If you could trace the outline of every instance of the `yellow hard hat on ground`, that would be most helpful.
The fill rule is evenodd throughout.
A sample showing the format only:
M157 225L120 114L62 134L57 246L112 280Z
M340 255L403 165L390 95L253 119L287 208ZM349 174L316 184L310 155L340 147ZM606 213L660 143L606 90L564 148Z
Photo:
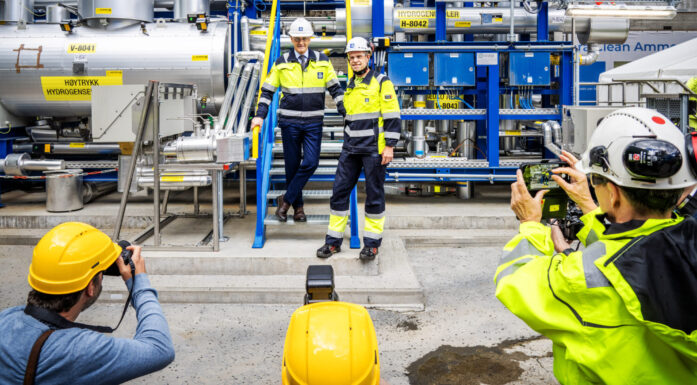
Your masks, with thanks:
M370 315L364 307L344 302L318 302L298 308L292 315L286 336L283 356L282 383L286 385L378 385L380 381L379 358L376 334Z
M41 293L57 295L73 293L84 289L98 272L106 270L116 259L121 251L121 247L116 244L103 232L87 224L78 222L66 222L55 227L42 237L34 249L32 261L29 271L28 280L31 287Z

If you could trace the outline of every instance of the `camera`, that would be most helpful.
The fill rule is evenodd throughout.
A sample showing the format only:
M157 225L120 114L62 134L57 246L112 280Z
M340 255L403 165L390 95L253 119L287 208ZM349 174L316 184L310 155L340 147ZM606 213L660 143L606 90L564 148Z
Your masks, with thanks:
M562 219L567 216L567 207L569 203L569 199L564 191L552 177L554 169L567 166L566 163L546 161L530 163L521 164L520 168L527 188L533 195L538 191L543 190L550 190L544 197L542 204L542 219L552 219L550 218ZM568 182L570 178L565 174L557 174Z
M305 305L318 302L331 301L339 301L338 295L334 290L334 273L332 265L310 265L307 270L306 279L306 293L304 299L304 303Z
M127 249L128 246L131 246L130 242L123 240L121 240L116 243L122 248L122 250L118 258L122 258L125 265L131 265L132 270L134 270L134 266L131 259L133 252ZM119 276L121 275L116 261L104 271L104 275L115 276Z

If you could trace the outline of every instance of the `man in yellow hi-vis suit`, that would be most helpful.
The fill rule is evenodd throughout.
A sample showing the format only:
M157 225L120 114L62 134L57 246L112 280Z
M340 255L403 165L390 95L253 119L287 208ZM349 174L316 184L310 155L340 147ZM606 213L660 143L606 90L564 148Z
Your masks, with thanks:
M339 114L345 115L343 104L343 92L332 65L327 56L320 52L309 50L310 41L314 35L311 23L303 18L298 18L291 24L289 32L294 49L282 55L275 63L262 87L262 93L258 104L256 116L252 121L252 127L260 126L267 115L269 105L277 88L280 86L283 94L278 111L278 124L281 129L284 154L286 182L286 193L278 198L277 217L282 222L287 221L287 213L291 205L294 207L293 221L302 222L307 221L303 206L302 190L318 166L322 135L322 127L325 105L325 92L327 88L336 103Z
M697 131L697 97L691 97L690 100L689 121L689 126L693 131ZM692 77L687 83L687 87L693 92L697 94L697 77Z
M646 108L624 108L607 115L594 132L581 162L565 151L560 159L576 167L564 167L552 171L569 175L572 182L563 181L557 174L552 177L579 206L584 213L581 219L585 225L576 235L586 248L578 252L568 247L564 240L554 239L550 228L540 224L542 192L531 198L519 170L517 182L512 185L511 207L521 221L520 232L506 246L495 276L497 299L535 330L553 341L554 373L561 384L697 384L697 219L672 215L672 211L685 188L694 184L697 170L688 158L690 152L682 132L662 115ZM591 198L586 176L590 176L598 201L598 208Z
M385 199L384 188L386 165L393 159L393 149L400 137L401 130L399 105L392 82L385 75L375 73L367 67L372 51L365 39L357 36L348 42L346 49L350 64L354 72L354 77L350 80L345 93L346 123L343 146L336 173L330 205L331 210L330 222L324 245L317 252L317 257L326 258L339 251L348 219L350 193L358 181L361 171L364 170L366 190L365 215L365 225L363 235L364 247L360 253L360 260L374 260L381 243L385 217Z

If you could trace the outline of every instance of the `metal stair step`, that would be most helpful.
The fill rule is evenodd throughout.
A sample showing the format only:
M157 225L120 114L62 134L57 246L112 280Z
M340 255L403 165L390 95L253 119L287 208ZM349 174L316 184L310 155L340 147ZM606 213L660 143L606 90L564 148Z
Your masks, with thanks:
M335 175L336 173L336 167L318 167L315 171L313 175ZM270 175L285 175L285 169L281 167L277 168L272 168L270 171Z
M336 167L338 164L338 159L320 159L319 162L319 167ZM284 167L285 163L284 159L274 159L272 162L272 167Z
M329 199L332 194L332 190L303 190L303 199ZM286 190L272 190L267 193L267 199L273 200L277 199L280 195L285 194Z
M323 126L322 128L322 132L325 133L342 133L344 130L344 126ZM275 136L280 138L281 131L280 127L276 127L274 131L274 132L277 135Z
M320 154L337 154L341 153L343 142L339 141L334 141L328 142L326 141L321 143ZM283 153L283 149L279 142L279 146L274 146L273 150L273 154L279 154Z
M307 221L299 224L318 225L329 225L329 215L322 215L312 214L307 216ZM287 222L280 222L278 218L273 214L267 214L264 220L264 225L292 225L296 224L293 219L292 215L288 215Z

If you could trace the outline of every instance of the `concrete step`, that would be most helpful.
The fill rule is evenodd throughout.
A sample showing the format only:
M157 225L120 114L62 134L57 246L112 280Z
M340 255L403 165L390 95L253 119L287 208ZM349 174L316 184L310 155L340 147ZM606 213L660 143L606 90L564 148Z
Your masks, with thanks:
M239 280L241 276L267 277L277 275L297 275L304 276L309 265L324 264L331 264L335 270L345 275L360 276L374 276L379 274L380 263L357 263L356 256L348 252L338 253L326 260L316 257L315 251L323 244L323 237L318 237L316 241L310 246L281 253L272 247L266 248L253 255L244 252L234 254L222 252L218 253L157 253L146 250L148 272L160 276L174 275L184 277L208 276L215 277L219 276L234 277Z
M303 271L298 274L288 273L269 275L228 275L166 274L159 272L151 252L148 257L148 268L152 285L157 290L160 301L166 303L233 303L276 304L297 304L302 303L305 290L305 272L309 264L331 263L334 267L336 290L341 300L357 303L374 308L404 311L420 311L424 309L424 296L423 289L411 268L403 241L398 238L385 238L377 260L365 263L358 259L359 250L345 249L340 253L326 260L313 259L311 263L298 261L292 269ZM118 303L125 301L127 293L122 280L115 278L108 278L103 281L103 300ZM379 274L351 273L357 269L373 269L379 265ZM268 266L272 258L289 259L284 255L265 259L258 259L256 263L260 266ZM176 264L181 272L190 267ZM208 261L199 259L198 265L205 265Z
M325 226L329 224L329 215L319 215L315 214L307 215L307 222L299 223L294 222L292 215L288 215L287 222L280 222L278 218L273 214L267 214L263 223L268 226L271 225L305 225L303 224L312 225L325 225Z
M332 194L332 190L303 190L303 199L329 199ZM286 190L272 190L267 193L267 199L271 200L275 200L281 195L285 194Z

